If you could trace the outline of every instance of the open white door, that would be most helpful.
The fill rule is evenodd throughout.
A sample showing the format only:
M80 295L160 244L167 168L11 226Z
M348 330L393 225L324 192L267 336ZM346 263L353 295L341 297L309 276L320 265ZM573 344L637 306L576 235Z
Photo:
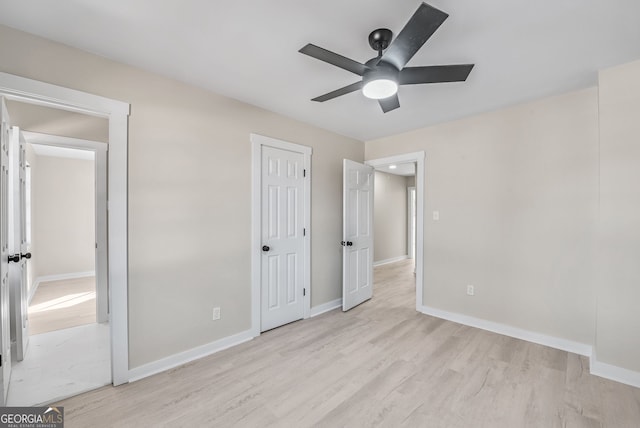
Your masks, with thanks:
M373 212L374 178L372 167L345 159L343 166L343 303L343 311L347 311L372 297L373 281Z
M8 202L9 210L8 214L9 230L9 250L17 261L9 264L10 304L10 334L13 352L17 361L22 361L26 352L29 337L28 328L28 299L27 268L26 264L31 257L28 247L26 232L26 141L19 128L13 127L11 133L11 138L9 146L9 187Z
M0 121L1 125L0 130L0 347L0 360L2 379L2 394L0 394L0 405L5 406L11 372L10 314L9 271L9 257L8 232L9 228L8 215L9 148L10 138L10 123L4 97L0 97Z

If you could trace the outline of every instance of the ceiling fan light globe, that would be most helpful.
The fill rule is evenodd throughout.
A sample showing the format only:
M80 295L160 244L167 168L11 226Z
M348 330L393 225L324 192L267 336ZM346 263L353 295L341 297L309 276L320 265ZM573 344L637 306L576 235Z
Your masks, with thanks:
M388 79L377 79L369 81L365 84L362 90L365 97L373 99L382 99L387 98L396 94L398 89L398 85L394 80Z

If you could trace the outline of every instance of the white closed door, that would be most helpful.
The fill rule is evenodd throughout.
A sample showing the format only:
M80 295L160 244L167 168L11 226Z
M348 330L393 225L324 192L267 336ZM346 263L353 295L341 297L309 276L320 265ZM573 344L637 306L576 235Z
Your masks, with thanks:
M5 405L11 372L10 312L9 272L9 242L8 238L9 224L8 219L9 161L10 123L4 98L0 96L0 121L1 125L0 130L0 324L0 359L3 390L0 399L0 405Z
M343 166L343 239L342 243L343 249L343 311L346 311L373 297L373 215L374 176L372 167L345 159Z
M9 264L10 304L12 352L15 352L16 361L22 361L26 352L29 337L28 330L28 299L27 276L27 264L32 255L28 250L26 227L26 141L19 128L13 126L9 148L9 211L8 215L9 221L9 250L16 261Z
M303 154L286 150L263 146L262 151L261 200L261 235L262 240L261 275L261 331L265 331L303 318L304 314L304 201L303 197L305 175Z

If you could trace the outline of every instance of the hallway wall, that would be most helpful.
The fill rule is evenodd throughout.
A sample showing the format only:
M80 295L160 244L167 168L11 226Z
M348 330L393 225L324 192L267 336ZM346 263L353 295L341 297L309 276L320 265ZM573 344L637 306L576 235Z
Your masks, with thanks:
M35 277L42 277L95 271L95 161L46 156L37 156L37 162L32 168L32 179L34 208L32 212L32 235L37 251L32 252L37 261Z
M375 170L374 205L374 263L397 258L407 255L407 200L406 177L387 173Z

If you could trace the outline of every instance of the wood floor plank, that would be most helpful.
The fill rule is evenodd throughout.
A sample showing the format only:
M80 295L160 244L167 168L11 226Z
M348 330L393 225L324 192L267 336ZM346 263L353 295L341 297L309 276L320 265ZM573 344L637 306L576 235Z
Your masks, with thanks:
M156 426L321 427L423 426L434 427L640 427L640 390L590 375L587 358L420 314L415 311L415 287L412 262L408 260L375 268L374 298L346 313L335 310L312 319L293 323L265 333L252 341L128 385L104 388L62 401L68 427L105 426L130 427Z

